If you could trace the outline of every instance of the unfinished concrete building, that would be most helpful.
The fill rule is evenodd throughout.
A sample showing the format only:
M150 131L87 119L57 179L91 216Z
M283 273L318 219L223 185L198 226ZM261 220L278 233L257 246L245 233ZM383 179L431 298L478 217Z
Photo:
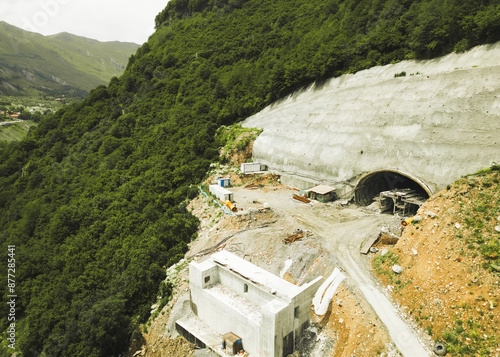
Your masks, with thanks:
M189 267L191 298L191 306L197 321L177 321L177 325L190 334L200 333L194 338L202 342L207 333L201 333L189 329L200 331L198 326L205 325L209 331L218 331L218 346L211 346L208 342L203 343L215 350L219 349L223 341L222 336L226 336L230 333L238 337L243 349L252 356L275 357L286 356L294 351L310 321L311 301L321 282L322 276L300 287L292 284L264 270L249 262L226 251L221 251L202 263L192 262Z

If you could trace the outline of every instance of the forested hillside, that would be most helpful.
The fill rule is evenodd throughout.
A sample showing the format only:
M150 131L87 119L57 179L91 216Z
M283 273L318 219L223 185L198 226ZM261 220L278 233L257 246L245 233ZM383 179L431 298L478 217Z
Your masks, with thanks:
M123 73L128 57L140 47L136 43L112 42L103 42L67 33L45 36L20 29L0 20L0 95L33 96L37 95L75 97L81 99L87 95L90 90L101 84L106 84L112 77Z
M185 201L197 195L197 187L212 162L218 159L219 142L215 138L217 128L241 120L301 86L339 74L405 59L431 57L500 39L500 6L497 0L412 1L408 0L248 0L172 0L156 20L157 32L130 59L125 74L93 90L83 102L66 107L42 119L39 126L19 143L0 144L0 238L2 253L7 261L7 245L16 245L16 346L27 356L110 356L116 356L126 347L132 334L140 335L139 324L145 321L165 274L164 268L180 259L197 229L198 221L185 210ZM13 352L3 337L2 352L6 355ZM6 274L2 274L1 293L6 297ZM1 314L7 317L9 305L1 304ZM1 331L7 331L7 319L2 319Z

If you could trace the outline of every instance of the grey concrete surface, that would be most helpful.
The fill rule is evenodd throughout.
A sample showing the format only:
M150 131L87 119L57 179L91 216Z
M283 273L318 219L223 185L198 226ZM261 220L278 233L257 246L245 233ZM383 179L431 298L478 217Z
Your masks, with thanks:
M334 185L343 193L354 187L361 176L374 170L393 169L421 180L434 193L461 177L500 162L500 43L475 48L463 54L453 54L431 61L405 61L397 64L382 66L332 79L321 85L314 85L273 104L243 122L243 126L261 128L263 132L254 143L253 159L280 173L284 183L303 188L319 183ZM407 76L393 77L404 71Z

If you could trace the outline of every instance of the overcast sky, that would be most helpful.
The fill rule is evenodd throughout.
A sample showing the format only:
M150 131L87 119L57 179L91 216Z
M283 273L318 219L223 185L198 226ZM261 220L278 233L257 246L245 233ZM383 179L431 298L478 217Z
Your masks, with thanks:
M44 35L49 35L64 32L68 32L73 34L103 41L114 41L133 42L143 44L154 31L154 20L157 14L166 7L168 0L0 0L0 20L29 31L40 33Z

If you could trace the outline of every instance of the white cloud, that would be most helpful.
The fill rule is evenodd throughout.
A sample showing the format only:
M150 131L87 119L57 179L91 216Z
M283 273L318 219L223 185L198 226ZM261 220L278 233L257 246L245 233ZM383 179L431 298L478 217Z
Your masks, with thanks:
M154 32L154 20L157 14L166 7L168 0L36 0L0 0L0 19L23 29L47 35L62 32L66 32L103 41L122 41L135 42L141 44Z

